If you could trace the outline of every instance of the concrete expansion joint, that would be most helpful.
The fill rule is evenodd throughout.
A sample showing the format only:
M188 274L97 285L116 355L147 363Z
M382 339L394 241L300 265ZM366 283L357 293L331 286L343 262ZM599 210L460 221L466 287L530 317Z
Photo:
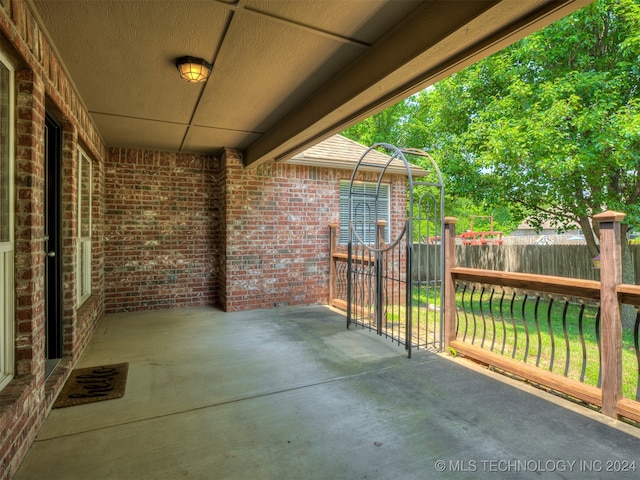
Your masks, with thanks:
M76 431L72 433L44 438L45 439L36 439L33 443L44 443L59 439L73 437L88 433L106 430L126 425L132 425L152 421L157 419L173 417L193 412L201 411L227 405L240 403L246 401L292 392L323 385L340 382L388 371L405 367L405 363L400 363L380 368L360 372L355 374L336 377L296 386L242 397L214 403L188 409L172 411L165 414L156 415L94 428ZM422 359L406 359L413 364L421 365L429 362L429 358L425 357Z

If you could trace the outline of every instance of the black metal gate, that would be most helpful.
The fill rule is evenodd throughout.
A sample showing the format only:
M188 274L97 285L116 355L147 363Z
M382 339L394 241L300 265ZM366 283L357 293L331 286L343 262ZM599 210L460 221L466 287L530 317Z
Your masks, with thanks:
M372 330L405 346L410 358L413 349L430 349L439 351L442 347L442 304L443 292L441 287L444 265L441 238L444 226L444 193L442 177L436 163L426 152L415 149L400 149L390 144L380 143L372 146L361 157L352 174L349 192L348 212L349 216L347 276L347 329L354 325ZM394 207L406 209L406 219L399 225L387 224L386 217L392 208L387 180L389 171L400 167L407 173L407 202Z

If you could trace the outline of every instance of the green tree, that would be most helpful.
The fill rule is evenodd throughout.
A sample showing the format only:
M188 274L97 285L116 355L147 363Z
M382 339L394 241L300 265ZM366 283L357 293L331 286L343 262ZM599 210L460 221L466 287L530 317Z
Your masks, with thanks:
M407 124L411 117L411 112L415 108L410 99L408 99L384 110L381 112L366 119L342 132L343 135L363 145L370 146L376 143L388 143L399 147L410 146L407 142Z
M592 256L598 255L598 225L592 225L592 217L606 209L625 212L627 216L622 226L622 236L640 227L640 0L600 0L539 32L441 82L415 99L422 107L413 130L422 137L424 145L443 159L443 167L454 193L492 204L516 206L537 225L549 220L560 229L579 223ZM634 284L634 274L627 243L623 242L623 277L625 282ZM625 325L632 323L633 311L625 313Z
M423 148L438 160L442 169L449 199L469 199L482 210L506 208L518 219L529 217L537 226L548 220L560 230L579 223L593 257L598 254L598 226L591 223L593 216L607 209L627 213L621 233L640 230L640 0L598 0L592 4L507 48L475 64L402 102L401 132L393 135L405 145ZM634 275L626 242L623 242L624 281L632 284Z
M592 255L597 255L596 234L591 223L591 217L605 209L624 211L628 216L622 229L637 228L640 223L640 2L636 0L601 0L445 80L418 95L417 102L422 105L418 123L413 126L414 137L421 135L424 146L431 151L438 151L451 186L457 194L498 205L517 205L538 224L550 219L560 228L576 223L581 226Z
M368 147L376 143L388 143L399 147L420 148L429 143L424 140L430 137L421 130L427 128L423 122L423 118L438 118L438 122L447 123L442 112L435 116L425 115L425 109L433 107L434 103L417 101L423 97L419 95L409 98L351 127L341 134ZM461 194L460 190L447 188L454 183L449 180L445 192L445 214L460 218L458 228L462 230L470 229L470 216L475 215L494 216L494 229L507 234L517 227L520 218L515 218L511 212L514 207L488 204L484 199L472 199L470 195ZM437 151L439 156L435 159L442 168L443 161L439 152L443 150L442 145L425 150L433 156ZM477 226L473 229L478 230L488 226L487 225ZM455 122L448 122L450 127Z

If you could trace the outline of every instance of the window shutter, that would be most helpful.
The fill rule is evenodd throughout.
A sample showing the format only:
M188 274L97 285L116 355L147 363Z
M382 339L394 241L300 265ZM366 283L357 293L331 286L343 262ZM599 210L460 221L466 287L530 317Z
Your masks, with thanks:
M376 200L377 183L354 182L352 196L352 220L359 235L365 243L371 244L375 242L376 220L385 220L387 224L385 231L385 241L390 242L390 189L389 184L381 184ZM340 244L348 244L349 199L350 181L341 181L340 186Z

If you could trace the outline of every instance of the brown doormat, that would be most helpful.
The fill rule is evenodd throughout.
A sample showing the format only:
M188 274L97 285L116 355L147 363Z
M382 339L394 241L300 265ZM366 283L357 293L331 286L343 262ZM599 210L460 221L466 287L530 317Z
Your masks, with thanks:
M129 363L120 363L111 365L83 368L73 370L61 392L54 403L53 408L61 408L112 399L119 398L124 395Z

